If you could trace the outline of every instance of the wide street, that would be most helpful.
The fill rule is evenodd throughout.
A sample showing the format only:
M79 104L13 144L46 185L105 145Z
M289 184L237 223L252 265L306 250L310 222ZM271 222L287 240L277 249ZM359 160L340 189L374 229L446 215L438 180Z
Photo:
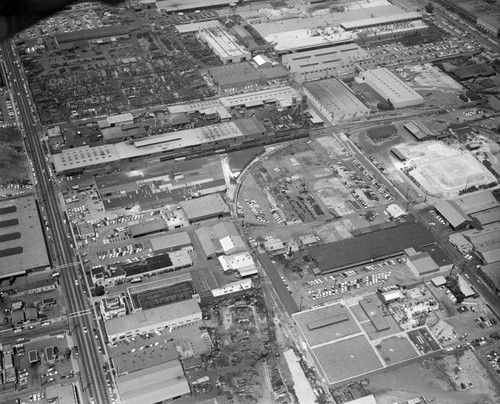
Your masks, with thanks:
M52 257L54 266L66 266L61 272L60 280L65 300L66 314L84 311L89 309L89 304L82 288L75 283L80 269L76 262L75 253L67 236L69 228L64 225L55 183L47 174L49 172L46 162L38 128L36 115L32 109L31 95L28 90L28 84L21 67L21 63L15 50L14 43L10 40L2 43L1 48L6 75L16 106L19 127L23 135L27 152L32 162L36 179L36 189L41 211L48 223L53 242L52 249L56 254ZM84 327L90 330L97 326L91 314L76 317L70 316L69 329L74 341L78 345L80 353L80 365L83 394L88 402L105 403L111 402L108 396L105 377L102 371L103 357L98 351L95 340L90 331L88 335L83 331ZM18 338L23 337L23 333L18 333Z

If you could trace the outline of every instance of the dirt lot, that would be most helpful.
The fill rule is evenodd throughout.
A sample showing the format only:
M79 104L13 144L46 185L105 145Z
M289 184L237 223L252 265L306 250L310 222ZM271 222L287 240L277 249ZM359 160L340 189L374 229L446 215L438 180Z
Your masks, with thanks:
M491 404L499 401L499 387L497 383L492 381L489 375L477 359L473 352L465 351L462 356L450 355L428 359L420 363L415 363L392 370L384 372L369 378L368 390L374 394L378 404L391 404L397 401L399 402L423 395L428 398L433 397L438 404L458 404L486 402ZM471 381L473 388L461 390L460 383L466 383Z
M25 186L31 183L28 160L25 153L21 135L17 129L9 128L0 128L0 186L2 189L0 192L4 189L10 193L14 194L26 188Z

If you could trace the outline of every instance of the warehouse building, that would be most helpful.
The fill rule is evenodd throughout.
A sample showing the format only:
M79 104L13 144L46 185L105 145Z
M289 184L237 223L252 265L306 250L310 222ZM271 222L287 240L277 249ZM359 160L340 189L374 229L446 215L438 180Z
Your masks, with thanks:
M167 234L150 238L151 245L153 250L154 254L162 254L182 249L192 250L192 243L189 234L186 232L176 232L178 233Z
M405 249L406 256L407 254L406 263L407 265L413 273L418 279L422 279L422 278L426 281L430 279L435 277L440 268L439 266L428 252L416 252L413 248Z
M474 221L475 226L480 229L484 228L484 226L498 222L500 222L500 207L496 207L494 208L485 210L477 212L471 215L471 217Z
M179 359L173 360L135 371L117 377L117 385L120 395L120 399L123 404L136 404L139 402L143 404L153 404L181 398L186 395L190 394L190 388Z
M147 236L166 231L168 228L167 224L163 218L159 217L152 220L137 223L129 226L129 230L132 237L135 238Z
M209 8L220 7L227 6L233 2L229 0L204 0L202 3L198 0L184 0L180 1L176 0L162 0L158 1L152 0L142 0L141 3L146 6L152 2L156 3L156 7L161 11L168 13L176 13L184 11L188 11L204 9Z
M374 65L374 61L370 55L356 44L346 44L296 53L286 54L282 56L282 64L289 70L296 82L311 81L346 74L350 74L355 73L357 68L365 69L370 68Z
M481 230L469 230L462 233L467 240L473 245L473 251L483 264L489 264L498 263L500 260L500 224L494 222L493 224L487 225Z
M193 283L190 273L182 273L184 274L164 277L158 280L151 282L135 284L127 288L127 291L132 311L149 309L187 300L192 298L194 294Z
M305 83L303 86L304 93L312 104L332 122L336 122L347 119L368 114L370 111L342 82L335 78L328 79Z
M424 98L414 90L406 83L399 78L392 72L386 68L380 68L371 70L360 72L360 78L365 81L368 85L384 99L392 104L394 108L404 108L423 104Z
M118 164L122 161L134 161L145 158L156 158L164 160L192 156L198 153L207 153L226 148L232 148L241 147L247 144L254 144L262 140L266 131L262 124L255 117L250 117L208 126L189 129L148 137L144 139L134 141L132 145L128 142L122 142L91 147L87 145L78 147L65 149L61 152L52 156L52 163L57 174L67 174L80 173L87 169L97 169L109 167L113 164Z
M224 221L211 226L202 226L195 230L195 233L201 246L201 248L207 259L211 259L223 254L231 254L246 251L246 246L242 239L239 235L238 231L232 222Z
M405 249L411 247L418 247L436 242L431 233L419 223L413 222L408 222L359 235L353 238L347 239L312 247L308 251L322 273L334 272L383 259L402 255Z
M188 251L183 250L179 250L174 252L148 257L140 261L128 263L119 263L114 265L120 265L126 275L126 279L133 281L140 281L143 277L157 274L171 272L194 265L191 257Z
M490 287L493 290L498 294L500 293L500 262L496 262L486 265L482 265L479 270L478 273L485 281Z
M409 131L418 141L423 141L432 139L436 137L433 132L420 122L410 121L403 125L405 129Z
M181 201L180 205L190 224L196 223L205 220L217 218L220 219L229 215L230 213L229 208L221 195L217 193L185 201Z
M37 202L33 196L22 196L20 197L0 200L0 279L25 274L29 272L48 269L50 264L45 237L40 219Z
M434 207L437 212L449 223L450 227L454 230L464 229L472 223L471 219L454 201L440 200Z
M341 22L340 27L347 31L354 31L362 29L384 26L389 24L402 23L412 21L417 21L422 19L421 14L416 12L410 12L406 13L394 14L372 18L360 19L351 21Z
M144 310L138 310L125 316L113 318L105 322L105 325L109 340L113 342L126 338L130 338L140 334L153 333L157 330L162 332L165 328L171 331L179 327L188 326L196 326L201 322L202 318L201 310L197 302L193 299L183 300L183 301Z
M250 108L272 104L282 108L288 108L297 103L300 99L300 95L293 87L287 86L282 87L265 89L247 93L223 97L220 98L222 105L228 109L232 109L240 107Z
M222 27L210 27L206 28L201 28L198 33L198 38L206 44L221 60L223 64L238 63L251 60L252 57L250 52L248 52L242 44L240 44L236 38Z
M134 119L132 114L130 113L125 113L121 114L109 116L104 120L98 121L98 125L100 129L119 126L124 125L130 125L134 123Z
M248 62L242 62L244 63L239 63L220 66L210 68L208 71L213 80L214 84L218 87L221 93L230 93L253 90L266 83L261 78L256 68Z
M396 23L380 26L369 28L363 28L358 31L358 42L363 45L380 42L399 39L424 34L429 31L429 26L422 21L419 20L415 21L409 21L401 23Z
M242 278L249 276L252 276L258 273L256 265L251 255L247 252L237 254L221 256L218 258L223 271L225 272L230 271L237 271Z

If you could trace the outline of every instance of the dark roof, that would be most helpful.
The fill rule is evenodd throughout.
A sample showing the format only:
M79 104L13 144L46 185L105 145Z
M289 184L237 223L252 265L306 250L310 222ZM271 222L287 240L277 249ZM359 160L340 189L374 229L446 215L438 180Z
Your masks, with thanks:
M452 70L452 73L460 80L465 80L474 77L485 76L489 76L495 74L494 69L483 63L479 63L481 64L476 64L457 68Z
M120 35L127 34L131 31L130 27L127 23L126 25L115 25L107 27L100 27L92 29L79 31L56 34L55 37L58 43L72 42L77 41L95 39L105 37L116 36Z
M389 125L379 126L371 128L370 127L367 131L368 136L373 139L382 138L383 138L391 136L397 132L397 128L393 125L391 124Z
M398 253L409 247L417 247L428 244L433 243L435 240L431 233L418 223L410 222L393 227L373 232L356 237L309 248L310 254L315 261L322 272L328 272L337 269L341 269L377 259L381 257Z
M0 215L6 214L9 213L13 213L17 211L17 207L13 205L9 206L8 206L0 208Z
M244 63L230 64L209 68L209 70L216 84L220 86L239 85L251 82L259 82L261 79L259 74L255 68L248 62L242 62Z

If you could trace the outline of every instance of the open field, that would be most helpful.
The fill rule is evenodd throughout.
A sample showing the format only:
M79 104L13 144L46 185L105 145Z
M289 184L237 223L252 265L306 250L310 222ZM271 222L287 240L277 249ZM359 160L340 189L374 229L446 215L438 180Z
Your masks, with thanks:
M386 370L368 378L367 390L374 394L378 404L391 404L422 396L434 398L436 403L443 404L460 404L486 402L492 404L498 402L498 386L493 381L472 352L466 351L460 356L451 355L427 359L422 362L413 363ZM474 388L466 390L456 389L458 381L472 382ZM458 371L458 367L462 367L463 371Z
M27 160L22 141L21 135L17 129L11 128L0 128L0 186L3 187L27 185L31 182L29 172L28 160Z

